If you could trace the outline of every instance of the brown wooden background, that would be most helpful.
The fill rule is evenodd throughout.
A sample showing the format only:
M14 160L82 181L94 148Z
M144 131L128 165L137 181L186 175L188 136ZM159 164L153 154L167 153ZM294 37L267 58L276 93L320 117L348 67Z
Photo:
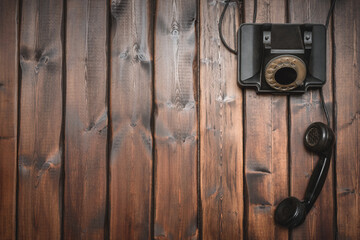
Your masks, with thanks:
M217 25L224 4L223 0L16 0L0 0L0 239L262 239L360 239L360 120L360 51L360 0L338 0L328 32L328 81L324 88L326 101L337 137L335 156L324 189L303 226L291 231L275 226L273 219L274 209L280 200L290 195L302 198L317 157L306 152L302 143L303 130L313 121L324 120L317 91L311 91L301 96L283 96L257 95L254 90L241 90L236 83L236 58L220 44ZM257 22L324 23L331 0L258 0ZM253 0L244 0L240 7L231 2L224 24L224 35L233 46L240 21L253 22ZM238 9L243 13L239 18Z

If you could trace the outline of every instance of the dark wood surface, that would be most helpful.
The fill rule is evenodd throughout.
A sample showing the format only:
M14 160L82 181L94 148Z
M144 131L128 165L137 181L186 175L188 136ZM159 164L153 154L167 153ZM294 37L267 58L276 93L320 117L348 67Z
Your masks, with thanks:
M197 87L198 83L197 62L197 29L195 25L197 17L197 2L193 0L180 1L176 0L156 0L154 31L154 72L154 128L155 146L154 191L154 239L198 239L197 209L197 174L198 140Z
M107 135L108 129L107 72L107 18L107 5L97 0L68 0L66 4L66 86L64 155L64 207L63 212L64 230L64 239L100 239L104 237L105 229L107 190Z
M346 1L338 4L334 14L334 24L333 31L334 51L333 69L335 96L335 128L337 132L337 143L335 151L336 155L335 161L336 165L336 204L337 230L339 239L360 239L360 161L360 72L359 67L360 57L359 52L360 40L359 36L360 30L360 1Z
M331 165L324 188L303 225L290 231L274 224L274 210L282 199L290 195L302 198L308 181L318 157L303 148L303 132L312 121L325 121L318 90L295 96L257 95L254 90L238 88L237 82L237 59L221 43L218 32L218 22L225 3L217 0L106 0L68 0L64 1L24 0L14 1L2 0L0 7L0 239L275 239L360 239L360 206L359 192L360 178L359 133L360 93L359 46L360 4L358 0L337 1L328 31L327 62L327 82L323 90L337 140ZM256 23L324 23L332 0L258 0ZM231 46L235 46L237 29L242 22L253 22L254 1L245 1L239 5L231 2L223 23L224 36Z
M14 239L16 230L16 203L17 165L17 129L18 95L18 6L18 1L10 0L0 1L0 80L0 239Z
M202 0L200 6L200 30L200 57L199 61L200 71L200 167L201 204L202 234L203 239L241 239L243 234L243 164L243 143L242 119L243 115L242 106L242 92L238 89L236 81L236 67L237 59L235 55L229 53L221 44L217 30L219 17L224 6L223 2L214 2L210 5L208 1ZM229 8L223 24L224 35L231 46L235 45L234 31L239 25L238 5L232 3Z
M19 98L19 126L18 167L17 222L17 238L22 239L60 239L61 233L62 209L62 186L61 175L63 152L62 138L63 114L63 57L63 45L62 32L64 7L62 1L52 0L43 0L39 1L29 0L22 1L20 41Z
M151 209L153 146L151 123L152 117L152 108L153 44L152 32L153 18L152 14L153 3L149 1L135 0L137 1L111 1L111 28L110 39L111 55L110 114L111 118L110 127L111 140L110 159L110 186L109 190L110 196L110 239L117 239L121 236L125 236L129 239L151 239Z

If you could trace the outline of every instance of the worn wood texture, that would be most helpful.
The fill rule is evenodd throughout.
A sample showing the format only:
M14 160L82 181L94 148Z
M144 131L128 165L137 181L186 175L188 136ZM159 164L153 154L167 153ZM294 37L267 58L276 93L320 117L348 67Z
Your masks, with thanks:
M337 223L338 239L360 239L360 155L360 69L359 63L360 59L359 51L360 41L359 35L360 31L360 2L355 0L349 1L337 1L334 13L334 44L336 52L334 64L334 76L336 83L336 119L337 136L336 157L336 173Z
M111 1L111 81L110 89L111 101L111 113L112 139L110 161L110 172L111 176L110 187L110 239L151 239L151 233L152 152L153 146L151 126L152 112L152 86L153 64L152 47L153 43L152 32L152 1L130 0L126 1Z
M18 1L10 0L0 1L0 92L0 239L15 239L16 223L16 200L17 160L17 123L18 101Z
M247 199L246 204L246 226L245 233L247 239L288 239L288 231L274 224L274 212L279 202L283 199L288 196L288 145L287 100L286 96L273 96L265 94L256 94L255 90L245 90L245 120L244 125L245 143L245 157L244 161L245 173L246 195ZM286 10L285 1L281 0L269 1L262 0L258 1L257 12L257 23L267 22L276 23L281 23L285 22ZM253 3L245 1L245 22L252 22L253 16Z
M100 239L104 237L105 231L107 176L107 134L108 118L107 93L107 5L104 1L92 0L68 0L66 6L66 93L65 136L65 175L64 198L64 239Z
M200 179L202 208L201 212L202 224L202 239L241 239L243 235L243 177L242 106L242 93L237 84L237 58L226 49L220 41L218 29L218 22L224 3L220 1L211 1L201 0L200 5L200 87L201 91L200 100ZM223 23L223 32L225 37L232 46L236 45L235 37L238 26L238 5L231 3Z
M154 57L155 71L155 99L156 109L154 118L155 124L155 218L154 232L155 239L198 239L197 213L197 151L198 143L197 90L198 81L197 76L197 63L196 32L195 21L197 17L197 2L193 0L180 1L176 0L169 1L165 0L158 0L156 4L155 41L155 53Z
M61 217L62 207L61 180L60 182L63 149L62 148L62 112L63 108L62 71L63 51L62 34L62 27L63 5L62 1L52 0L48 1L24 0L22 6L20 49L21 84L20 101L20 124L18 158L19 181L18 186L18 211L17 221L18 231L17 235L19 239L60 239Z
M274 210L280 201L290 195L301 199L318 158L303 148L303 133L310 123L316 121L325 122L318 91L310 91L302 95L288 97L258 94L252 89L241 90L236 83L236 57L226 50L219 40L218 23L224 4L223 0L109 0L105 1L95 0L2 0L0 6L0 239L240 239L360 239L360 220L359 191L360 179L359 94L359 26L360 2L356 0L337 1L328 33L328 73L324 94L337 138L332 164L322 193L303 225L290 231L274 224ZM332 0L258 0L257 22L324 23ZM236 4L231 2L223 23L224 35L231 46L235 46L239 18ZM254 1L243 1L245 22L252 22Z
M325 115L321 106L320 95L318 89L313 89L301 95L296 95L290 96L290 143L291 165L290 174L290 195L299 199L303 199L307 184L315 166L319 158L317 154L312 153L306 150L303 141L303 137L306 130L309 125L314 122L322 122L326 123ZM334 238L334 223L333 186L332 167L330 167L326 181L320 196L307 216L305 223L292 231L292 239L330 239ZM289 0L289 19L291 23L314 23L325 24L328 11L331 1L325 1L309 0L305 1ZM326 103L331 119L332 113L332 103L331 52L331 31L328 31L328 44L327 48L328 66L327 83L323 88Z

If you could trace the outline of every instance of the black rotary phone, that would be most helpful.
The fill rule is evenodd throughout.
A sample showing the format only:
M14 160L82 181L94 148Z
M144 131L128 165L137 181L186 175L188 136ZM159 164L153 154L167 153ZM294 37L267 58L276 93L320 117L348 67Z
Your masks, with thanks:
M293 229L303 223L307 214L311 209L323 188L330 165L330 160L335 140L335 136L330 127L329 116L323 99L322 87L326 81L326 31L336 0L333 0L325 25L315 24L241 24L238 33L238 52L228 46L222 35L222 21L227 8L230 1L227 0L219 21L219 32L221 41L228 50L238 56L238 84L243 88L255 88L258 93L285 94L304 94L308 88L318 88L320 91L321 103L327 119L327 125L321 122L312 123L305 132L304 139L304 144L307 149L319 155L319 160L311 176L306 190L304 199L301 201L294 197L287 198L280 202L275 211L275 221L282 226ZM256 6L254 6L254 23L256 19Z

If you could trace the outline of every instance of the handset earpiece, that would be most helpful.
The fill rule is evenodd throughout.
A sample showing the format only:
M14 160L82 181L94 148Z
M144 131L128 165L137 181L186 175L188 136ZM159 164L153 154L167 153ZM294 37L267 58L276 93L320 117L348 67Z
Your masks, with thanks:
M304 141L305 147L309 150L321 155L322 154L326 154L330 153L331 154L332 147L335 141L335 136L332 130L325 124L321 122L315 122L310 125L307 129L304 136Z
M313 205L320 193L324 184L329 169L332 150L335 140L335 136L332 130L325 124L320 122L316 122L309 126L305 133L304 140L305 147L309 150L314 152L318 154L320 158L310 178L305 194L304 203L308 212L311 209Z
M330 164L330 160L332 151L332 147L335 141L335 136L332 130L326 124L319 122L310 124L305 133L304 140L305 148L318 154L320 158L311 176L305 193L305 197L303 201L301 201L294 197L290 197L283 200L276 209L275 214L275 221L282 226L289 228L294 228L303 223L308 212L309 212L320 193L326 179L326 178Z
M280 203L277 207L275 213L275 221L279 224L290 229L295 227L298 226L304 222L307 213L306 210L304 203L294 197L289 197L280 202Z

